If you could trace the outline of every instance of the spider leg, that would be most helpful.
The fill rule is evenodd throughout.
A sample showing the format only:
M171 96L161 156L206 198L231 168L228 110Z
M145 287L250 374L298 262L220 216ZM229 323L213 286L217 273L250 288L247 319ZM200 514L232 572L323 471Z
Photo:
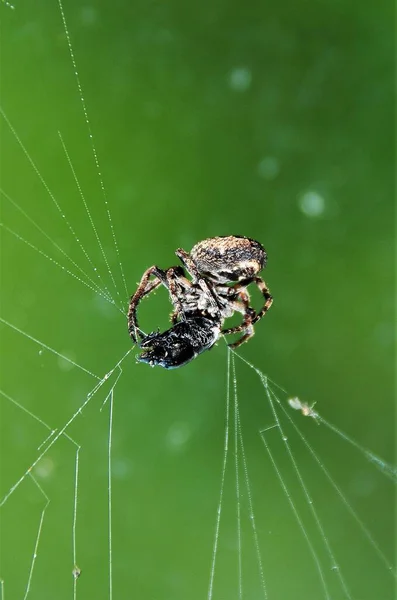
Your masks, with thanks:
M194 262L186 251L179 247L175 252L176 256L179 258L189 274L191 275L193 279L208 296L211 304L219 312L219 306L215 298L212 290L206 279L202 277L200 273L197 269Z
M238 294L238 299L234 300L229 300L229 305L233 310L241 313L244 317L243 322L239 325L222 330L221 332L223 335L227 335L239 332L244 330L248 325L252 323L253 318L256 316L256 312L249 305L250 298L248 292L241 290Z
M245 328L245 333L235 342L227 345L231 348L235 349L242 344L249 340L254 334L254 328L252 324Z
M170 316L170 321L174 326L178 321L179 316L184 313L181 299L181 295L183 297L186 292L186 290L192 287L192 283L184 275L183 269L180 267L172 268L167 270L167 278L171 302L174 307L174 309Z
M138 337L143 339L144 335L139 328L137 317L137 308L139 303L143 297L149 294L160 285L164 285L169 291L171 301L175 309L171 316L171 320L174 325L177 320L177 318L182 311L182 304L180 299L181 291L183 292L193 284L185 277L182 267L171 267L165 271L154 265L145 271L135 293L131 298L128 313L128 330L132 339L137 342ZM151 276L155 276L154 280L150 281Z
M244 313L244 321L240 325L227 329L221 331L222 335L227 335L240 332L243 332L243 334L239 339L232 343L228 344L229 347L235 349L243 343L247 341L254 335L254 330L253 323L256 316L256 312L250 307L236 301L232 306L237 310Z
M186 269L193 279L197 280L201 279L201 276L189 254L184 250L182 248L178 248L175 252L176 256L179 258Z
M173 325L177 322L178 317L183 311L182 303L180 297L180 296L184 294L186 290L192 286L192 284L184 275L183 269L180 267L171 267L166 272L167 288L168 286L171 302L175 309L171 314L170 319Z
M254 330L253 323L256 316L256 311L249 306L249 297L248 293L241 291L239 295L240 300L236 300L231 303L234 310L241 312L244 316L243 322L239 325L221 331L222 335L227 335L240 332L244 332L242 336L233 343L227 345L232 348L235 349L254 335Z
M254 329L253 325L263 317L272 304L273 299L265 282L259 277L253 277L252 283L255 283L261 292L265 300L264 304L260 311L257 312L249 306L249 294L243 289L239 290L239 283L232 287L238 292L238 300L231 302L233 308L244 314L244 320L241 325L220 331L224 335L228 335L232 333L236 333L240 331L244 331L244 335L235 342L228 345L234 349L250 339L254 334ZM243 288L248 284L244 284Z
M142 340L144 336L139 328L136 311L139 303L144 296L147 295L155 289L161 284L166 285L167 280L165 272L154 265L145 271L143 275L136 291L130 300L127 317L128 321L128 327L129 335L136 344L139 336ZM148 281L153 274L156 278L152 281Z
M273 298L270 293L269 289L264 281L260 277L256 276L244 284L238 283L228 289L236 292L239 298L244 304L247 308L249 305L249 296L246 290L247 285L251 283L255 283L262 294L265 300L264 304L259 312L257 312L251 309L251 321L253 325L260 320L270 308L273 302ZM234 310L239 310L236 306ZM238 312L242 312L241 310Z
M253 324L260 320L270 308L273 302L273 298L270 293L269 289L266 284L264 280L263 281L261 277L257 276L253 278L252 282L256 284L258 288L261 292L265 300L264 304L262 308L255 316L252 321Z

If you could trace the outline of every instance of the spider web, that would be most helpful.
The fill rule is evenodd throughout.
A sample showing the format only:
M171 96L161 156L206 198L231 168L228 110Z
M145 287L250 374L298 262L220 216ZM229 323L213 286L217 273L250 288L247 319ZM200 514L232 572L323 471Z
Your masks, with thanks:
M247 361L244 352L228 353L222 345L189 367L174 374L146 369L138 375L125 325L126 303L136 277L148 263L147 248L138 249L132 240L141 226L135 218L128 233L121 225L126 211L131 209L122 188L105 186L102 170L108 151L93 135L100 129L100 106L88 111L76 49L85 67L86 55L79 44L96 13L86 9L72 25L78 41L72 43L62 3L27 17L20 7L7 13L10 48L21 39L32 62L50 51L56 54L58 69L41 62L43 79L36 82L12 73L17 89L11 103L3 105L2 250L2 448L1 507L2 525L1 599L32 598L123 597L132 590L141 598L342 598L352 599L392 598L395 581L393 546L393 505L397 471L354 433L357 416L350 411L324 418L320 398L313 408L308 400L293 398L264 374L261 360ZM191 368L198 369L200 410L191 392ZM59 89L47 112L41 109L42 95ZM63 114L76 122L77 135L61 122ZM146 309L152 314L161 301L156 297ZM387 430L388 413L375 422ZM24 109L28 85L31 107Z

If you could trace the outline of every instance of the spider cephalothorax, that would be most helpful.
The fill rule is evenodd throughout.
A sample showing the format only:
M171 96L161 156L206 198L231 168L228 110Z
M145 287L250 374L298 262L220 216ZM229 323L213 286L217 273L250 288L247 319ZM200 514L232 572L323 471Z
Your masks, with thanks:
M131 337L145 351L138 358L152 366L158 365L166 368L175 368L183 365L214 345L221 335L227 335L239 332L244 333L238 340L229 346L235 348L250 338L254 333L253 325L262 318L272 304L272 298L265 283L257 274L266 266L266 252L259 242L243 236L226 236L207 239L196 244L190 254L182 249L177 249L176 254L181 261L191 279L187 278L182 266L171 267L164 271L155 265L146 270L135 293L131 298L128 314L128 329ZM159 286L163 285L168 289L174 309L171 315L172 328L162 333L153 333L146 335L139 329L136 312L140 300ZM251 283L256 284L264 298L263 307L258 312L249 306L250 298L247 288ZM243 322L239 325L226 329L222 329L223 322L237 311L243 315Z

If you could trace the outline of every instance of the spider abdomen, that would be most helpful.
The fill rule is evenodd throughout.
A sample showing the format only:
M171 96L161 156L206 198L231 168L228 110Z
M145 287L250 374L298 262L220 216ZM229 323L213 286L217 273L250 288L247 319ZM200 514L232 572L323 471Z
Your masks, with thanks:
M200 273L209 278L221 283L232 282L236 282L250 279L256 275L265 267L267 258L265 250L261 244L255 240L242 236L220 236L206 239L196 244L191 251L191 257L196 267Z

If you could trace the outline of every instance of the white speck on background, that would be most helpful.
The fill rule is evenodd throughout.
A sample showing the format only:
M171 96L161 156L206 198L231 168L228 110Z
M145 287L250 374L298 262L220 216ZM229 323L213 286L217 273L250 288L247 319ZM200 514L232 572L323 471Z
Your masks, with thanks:
M279 162L275 157L267 156L262 159L259 163L257 169L259 176L267 180L271 180L275 179L278 175L280 171L280 166Z
M307 217L312 218L316 218L322 216L325 210L325 199L317 191L309 190L301 195L298 200L298 204L300 209Z
M229 84L232 89L239 92L244 92L249 89L252 81L252 74L249 68L241 67L240 68L236 68L232 70L229 74Z

